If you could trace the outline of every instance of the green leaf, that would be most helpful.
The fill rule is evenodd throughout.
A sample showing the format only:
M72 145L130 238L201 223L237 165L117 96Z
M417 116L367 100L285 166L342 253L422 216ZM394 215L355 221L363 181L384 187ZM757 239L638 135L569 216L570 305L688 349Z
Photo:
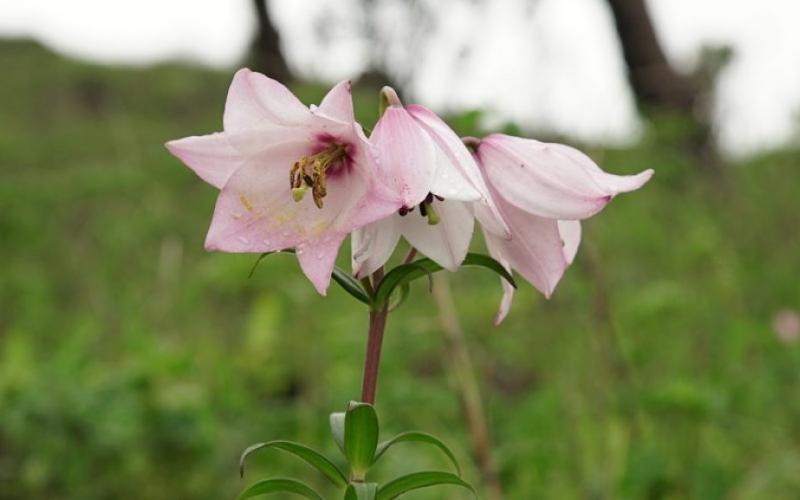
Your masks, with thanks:
M338 412L330 414L329 419L330 426L333 437L337 445L344 455L344 438L345 412Z
M344 500L375 500L378 492L378 485L375 483L351 483L346 490Z
M278 252L264 252L266 253L261 253L254 263L248 275L248 279L252 278L257 267L264 258L272 254L273 254Z
M440 440L434 436L426 433L414 431L408 431L400 434L389 440L383 442L379 444L375 455L374 462L378 460L386 451L396 443L407 442L419 442L431 444L439 448L450 460L455 467L459 477L461 473L460 467L454 455L448 447Z
M344 435L344 445L345 455L350 466L353 479L358 480L363 480L369 468L373 462L378 441L379 432L377 415L372 405L358 402L351 402L345 416Z
M340 285L345 291L358 300L370 306L371 300L363 288L360 282L353 277L348 273L337 266L333 269L332 277L336 283Z
M426 275L430 278L431 274L442 270L444 268L427 258L423 258L408 264L397 266L387 273L376 288L374 296L373 309L379 309L384 306L396 287L409 283L418 278ZM498 274L516 288L516 284L510 273L496 260L486 255L469 253L460 266L470 266L483 267L493 271Z
M400 286L399 293L398 297L396 293L392 293L390 298L397 297L393 302L389 304L389 312L393 311L400 307L406 300L410 293L410 286L408 283L404 283ZM397 289L394 290L397 292Z
M391 500L410 491L422 488L439 485L457 485L469 489L475 495L474 488L454 474L440 471L426 471L409 474L398 478L388 483L379 489L377 500Z
M257 444L248 447L242 454L240 460L240 475L244 476L245 459L252 453L258 450L268 448L274 448L282 450L292 454L303 460L315 468L329 479L332 483L338 487L345 487L347 484L347 480L343 473L328 459L323 455L316 451L304 445L290 441L280 440L271 441Z
M386 274L376 288L374 296L374 302L373 307L379 309L384 306L395 289L416 279L423 276L431 276L432 273L442 270L443 268L428 258L424 258L411 263L399 265Z
M516 282L511 274L498 261L487 255L472 253L468 253L461 265L464 266L470 266L483 267L493 271L499 275L515 288L517 288Z
M294 493L305 497L312 500L322 500L322 497L306 484L293 479L278 478L260 481L247 488L239 495L238 499L242 500L261 495L266 495L276 493Z
M332 276L333 280L352 296L365 304L370 305L371 301L368 295L365 291L360 282L354 278L348 273L337 266L333 268ZM270 255L278 253L295 253L294 249L289 249L276 252L266 252L259 255L247 277L251 279L257 267L264 258Z

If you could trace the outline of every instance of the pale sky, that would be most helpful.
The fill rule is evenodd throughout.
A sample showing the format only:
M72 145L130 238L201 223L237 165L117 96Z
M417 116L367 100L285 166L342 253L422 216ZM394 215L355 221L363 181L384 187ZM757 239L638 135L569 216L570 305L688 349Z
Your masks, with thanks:
M400 12L382 12L382 31L391 34L390 58L399 65L415 64L412 94L421 102L443 112L481 107L488 110L487 120L493 124L511 120L533 130L549 130L593 142L623 143L635 140L643 126L636 116L611 18L603 0L508 0L487 2L480 8L459 0L440 0L430 3L446 10L434 39L410 54ZM714 110L723 147L732 154L747 154L763 148L776 147L797 138L800 118L800 0L649 0L659 36L670 58L680 68L691 69L703 43L730 44L737 54L720 81ZM137 64L183 59L234 70L252 36L254 24L249 0L141 0L133 2L106 0L0 0L0 37L30 36L65 54L99 62ZM293 68L301 74L331 81L357 76L367 50L356 29L358 19L355 0L272 0L271 6ZM307 34L320 26L316 20L323 11L328 14L326 28L335 39L323 44ZM458 66L454 53L468 50L472 56Z

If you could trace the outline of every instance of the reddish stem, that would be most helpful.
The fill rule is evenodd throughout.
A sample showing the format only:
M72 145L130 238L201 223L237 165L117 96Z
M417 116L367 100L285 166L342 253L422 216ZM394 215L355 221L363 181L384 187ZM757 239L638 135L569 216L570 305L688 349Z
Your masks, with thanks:
M361 401L371 404L375 403L375 397L379 367L382 343L388 312L387 308L385 307L378 311L371 311L369 319L369 329L363 377L361 397Z
M374 405L382 344L388 312L388 306L385 306L379 310L371 310L369 314L369 323L368 336L365 359L361 395L361 401ZM383 268L379 268L372 276L372 287L376 289L383 276Z

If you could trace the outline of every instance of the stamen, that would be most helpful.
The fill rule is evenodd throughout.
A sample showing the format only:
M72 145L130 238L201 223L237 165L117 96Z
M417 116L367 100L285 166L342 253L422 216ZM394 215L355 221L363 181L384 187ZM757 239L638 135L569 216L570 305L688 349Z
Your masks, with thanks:
M303 199L308 188L311 188L314 202L320 210L323 206L323 200L327 193L326 172L333 165L339 163L346 158L346 148L343 144L333 143L326 148L316 154L301 158L291 166L289 178L292 197L296 203Z

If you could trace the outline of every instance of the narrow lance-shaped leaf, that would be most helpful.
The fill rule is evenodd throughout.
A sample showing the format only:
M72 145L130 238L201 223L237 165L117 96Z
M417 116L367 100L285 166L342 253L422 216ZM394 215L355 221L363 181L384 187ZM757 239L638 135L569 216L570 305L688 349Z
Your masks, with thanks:
M268 442L260 443L248 447L242 454L240 460L240 475L244 476L244 467L246 458L255 451L267 448L274 448L282 450L292 454L303 460L315 468L338 487L343 487L347 485L347 480L343 473L328 459L320 453L304 445L290 441L280 440L276 440Z
M473 487L454 474L440 471L427 471L409 474L398 478L388 483L379 489L377 500L391 500L410 491L431 486L444 485L455 485L469 489L475 495L475 491Z
M407 283L403 283L400 287L399 292L399 296L394 293L390 296L390 299L394 298L394 301L390 300L389 307L389 313L399 308L406 300L410 294L410 285ZM397 291L397 289L394 290Z
M378 442L378 433L379 433L377 416L372 405L365 403L351 402L345 416L344 444L345 454L350 465L352 475L354 480L363 480L373 461Z
M376 500L378 489L378 485L375 483L351 483L348 487L345 493L345 500Z
M322 500L322 497L310 487L304 483L293 479L278 478L260 481L247 488L239 495L238 499L243 500L257 496L278 493L294 493L303 496L308 499L315 500Z
M425 258L416 261L412 263L400 265L394 268L388 273L384 277L378 285L375 292L373 307L378 309L385 304L395 289L416 279L423 276L428 276L443 269L441 266L429 259Z
M455 467L459 477L461 473L460 467L454 455L448 447L440 440L434 436L426 433L414 431L408 431L400 434L389 440L380 443L377 449L374 460L376 461L390 448L395 444L403 442L418 442L430 444L440 449L449 459Z
M342 287L345 291L358 300L370 306L370 299L360 283L347 272L338 267L334 267L332 274L333 280ZM248 275L248 279L252 277L256 269L263 259L270 255L281 253L296 253L292 248L278 252L267 252L260 254L254 263Z
M373 308L379 308L385 305L395 288L423 276L431 274L442 270L443 268L428 258L423 258L408 264L398 266L387 273L378 285L374 295ZM468 253L461 266L471 266L482 267L494 271L516 288L516 284L510 273L496 260L487 255Z
M338 267L334 267L332 277L336 283L340 285L345 291L358 300L370 306L370 299L363 288L359 281L352 277L350 274Z
M499 275L515 288L518 288L513 277L498 261L487 255L472 253L468 253L461 265L464 266L468 266L483 267L493 271Z
M248 278L252 278L254 274L256 269L260 263L264 258L278 252L264 252L266 253L261 253L254 263L248 275Z
M330 414L329 419L330 428L335 442L343 454L345 453L344 444L344 438L345 412L337 412Z

